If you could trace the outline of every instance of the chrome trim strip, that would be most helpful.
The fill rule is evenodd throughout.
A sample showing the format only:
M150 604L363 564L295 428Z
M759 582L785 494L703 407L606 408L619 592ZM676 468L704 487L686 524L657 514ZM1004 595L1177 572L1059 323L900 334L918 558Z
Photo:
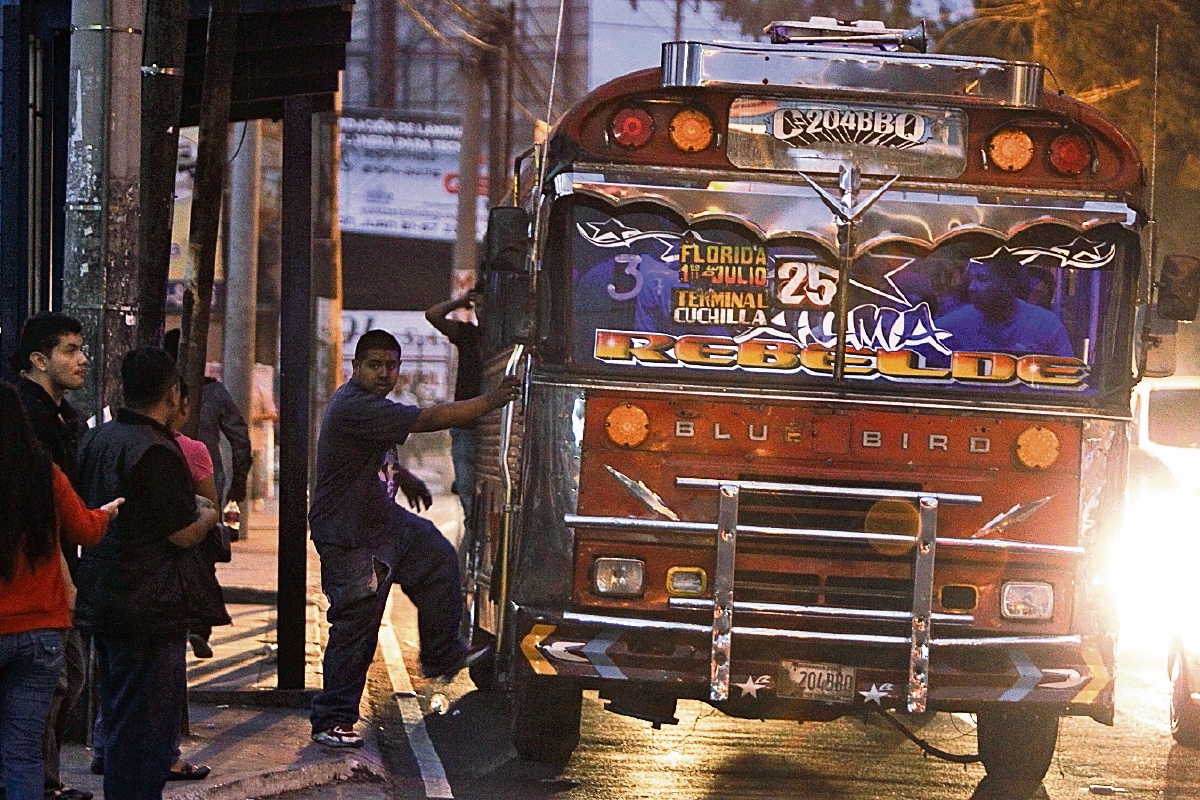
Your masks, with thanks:
M934 497L922 497L919 502L920 525L915 557L911 625L909 676L907 696L907 708L910 714L925 712L928 695L929 643L931 636L931 611L937 536L937 521L938 499Z
M811 484L797 484L777 482L753 481L723 481L719 480L687 477L676 477L676 486L681 488L710 489L725 485L735 485L746 491L770 493L887 499L920 500L929 497L949 504L978 505L983 502L982 496L976 495L848 487L840 487Z
M664 630L705 635L710 633L710 627L705 625L627 617L618 617L576 612L564 612L560 617L535 615L535 619L552 623L556 621L631 630ZM909 645L910 639L906 636L878 636L837 634L752 627L736 627L732 629L735 635L765 638L780 638L807 641L826 641L886 645ZM1045 636L1008 636L988 638L956 639L934 639L930 641L930 647L1003 647L1041 645L1081 645L1081 636L1077 635Z
M719 487L718 527L716 539L716 565L714 573L714 599L712 609L711 653L710 664L710 699L714 701L726 701L729 695L731 639L733 628L734 592L736 544L740 492L736 485L724 484Z
M1009 61L992 58L882 51L863 48L845 49L834 46L785 46L746 42L710 42L678 41L662 43L661 77L663 87L738 86L774 86L777 90L818 89L877 94L918 94L936 96L950 101L979 100L1016 108L1038 108L1042 97L1044 66L1035 62Z
M952 638L931 640L930 645L936 647L1011 647L1037 645L1068 645L1081 646L1081 635L1046 635L1044 636L1008 636L969 638L960 639Z
M737 387L725 389L691 386L684 384L654 384L578 376L574 376L569 380L560 380L548 375L534 375L533 384L585 390L591 389L641 394L691 395L696 397L775 401L810 402L832 405L849 405L887 407L910 411L917 401L922 409L934 411L965 412L983 414L1008 414L1029 417L1040 416L1090 420L1099 419L1131 423L1133 416L1112 414L1086 409L1063 409L1040 406L1001 406L979 403L955 403L937 400L891 399L833 396L814 393L798 393L775 390L754 390Z
M679 533L714 535L717 529L715 524L702 522L654 520L576 515L564 515L564 522L568 527L591 528L607 528L624 531ZM811 529L791 529L760 526L739 526L739 534L743 536L773 536L823 540L827 542L910 544L914 541L913 537L891 534L879 534L860 532ZM1039 544L1005 540L942 538L937 541L943 547L1001 551L1007 553L1073 557L1083 556L1083 547Z
M886 610L800 605L743 601L734 601L734 609L739 612L757 614L767 614L874 622L908 622L911 618L911 612ZM668 601L668 606L673 609L696 610L711 610L713 601L703 598L671 597ZM974 616L969 614L931 613L931 620L941 625L970 627L974 625Z

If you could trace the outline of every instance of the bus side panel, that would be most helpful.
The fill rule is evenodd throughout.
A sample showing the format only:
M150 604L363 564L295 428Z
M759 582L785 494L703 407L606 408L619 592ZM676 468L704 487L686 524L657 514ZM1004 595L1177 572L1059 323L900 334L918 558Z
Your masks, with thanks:
M522 481L521 511L516 529L514 557L511 561L513 600L520 605L564 609L569 604L573 586L574 534L564 523L564 515L576 513L577 507L585 403L583 389L544 385L535 382L531 386L527 404L525 439L534 445L526 449Z

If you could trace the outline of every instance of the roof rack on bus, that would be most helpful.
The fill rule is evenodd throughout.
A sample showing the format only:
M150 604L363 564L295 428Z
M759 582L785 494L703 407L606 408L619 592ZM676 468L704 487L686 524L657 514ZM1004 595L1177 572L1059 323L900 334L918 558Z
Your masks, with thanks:
M763 33L770 35L771 44L792 44L796 43L815 44L861 45L877 46L884 49L908 46L921 53L926 53L931 43L924 20L909 30L887 28L882 21L864 20L844 22L831 17L812 16L807 22L791 21L773 21L763 28Z

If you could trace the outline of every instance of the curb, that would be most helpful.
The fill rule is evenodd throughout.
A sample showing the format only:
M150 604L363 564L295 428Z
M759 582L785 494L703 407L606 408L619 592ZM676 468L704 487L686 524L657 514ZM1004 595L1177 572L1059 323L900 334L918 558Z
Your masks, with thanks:
M222 591L225 604L246 605L262 605L275 606L277 602L277 592L274 590L249 587L223 586Z
M260 708L308 708L312 699L318 691L317 689L288 690L278 689L249 689L245 690L189 688L187 695L189 703L218 706L222 705L245 706Z
M376 754L361 751L334 761L324 761L291 767L282 767L264 772L231 778L227 781L165 794L166 800L246 800L250 798L268 798L283 794L355 779L382 782L387 778L380 759Z

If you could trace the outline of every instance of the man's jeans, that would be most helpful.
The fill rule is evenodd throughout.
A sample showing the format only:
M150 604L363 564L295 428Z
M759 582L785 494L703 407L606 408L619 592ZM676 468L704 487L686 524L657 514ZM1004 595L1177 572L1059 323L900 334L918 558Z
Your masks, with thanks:
M99 673L99 696L104 724L104 792L106 797L128 800L159 800L170 768L174 762L177 733L186 694L186 633L163 639L137 640L95 636Z
M451 451L454 473L454 487L459 497L464 513L465 526L468 530L472 517L472 510L475 488L476 471L475 466L477 454L478 430L473 428L451 428L450 433L452 446Z
M77 630L71 628L63 631L64 662L52 700L49 716L42 742L45 787L56 791L62 788L60 777L60 745L72 712L81 695L86 677L85 658L81 637Z
M51 701L62 668L63 656L62 633L56 629L42 629L26 632L0 635L0 758L6 800L42 800L44 793L44 776L41 744L49 713Z
M358 709L368 670L375 654L380 625L391 586L396 582L417 607L421 662L426 674L437 674L455 666L467 650L457 635L464 607L456 551L433 523L396 506L391 518L392 529L387 541L371 547L348 547L316 542L321 562L322 588L329 600L327 619L331 626L323 663L323 688L312 701L310 718L314 734L342 724L353 725L359 718Z

